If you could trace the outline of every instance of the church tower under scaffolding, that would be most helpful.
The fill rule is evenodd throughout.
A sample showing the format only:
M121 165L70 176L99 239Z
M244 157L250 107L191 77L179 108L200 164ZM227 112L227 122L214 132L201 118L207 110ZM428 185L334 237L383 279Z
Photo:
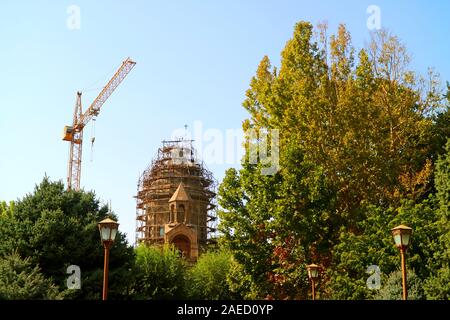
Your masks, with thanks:
M138 184L136 227L136 244L143 243L151 245L168 243L174 245L187 260L196 261L201 250L211 240L216 230L215 199L215 193L216 183L211 172L207 170L204 164L195 158L195 151L192 144L193 140L181 140L163 141L162 146L158 150L156 157L140 177Z

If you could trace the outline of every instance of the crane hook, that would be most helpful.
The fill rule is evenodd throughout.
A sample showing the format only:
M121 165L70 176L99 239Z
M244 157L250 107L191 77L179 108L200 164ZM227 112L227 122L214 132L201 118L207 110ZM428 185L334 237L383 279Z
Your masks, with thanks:
M91 157L90 161L93 162L93 148L95 140L95 124L96 118L93 118L92 120L91 137Z

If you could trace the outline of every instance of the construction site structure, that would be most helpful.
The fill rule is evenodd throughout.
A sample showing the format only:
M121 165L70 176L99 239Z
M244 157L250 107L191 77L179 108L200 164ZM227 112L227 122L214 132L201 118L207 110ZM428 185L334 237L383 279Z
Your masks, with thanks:
M136 231L136 244L143 243L150 245L173 244L188 261L196 261L200 252L209 242L213 241L216 230L217 218L215 212L215 192L217 184L212 175L203 162L196 158L192 140L179 139L170 141L162 141L162 147L159 148L156 156L148 167L139 178L137 196Z
M81 100L82 92L78 90L73 118L72 126L64 126L63 140L70 142L68 167L67 182L67 190L80 190L83 135L83 130L90 120L95 119L98 115L102 106L137 63L128 58L121 63L121 65L113 76L84 113L82 111L82 105Z

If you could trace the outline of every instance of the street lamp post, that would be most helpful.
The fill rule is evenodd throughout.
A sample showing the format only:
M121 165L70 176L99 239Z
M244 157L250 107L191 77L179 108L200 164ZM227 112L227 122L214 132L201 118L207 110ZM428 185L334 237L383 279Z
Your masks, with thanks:
M391 230L394 240L396 247L400 250L401 258L402 278L403 296L403 300L407 300L407 280L406 267L405 254L411 239L412 232L412 228L404 225L400 225L392 229Z
M315 264L309 264L311 265L307 265L308 276L311 281L312 289L312 300L315 300L315 283L319 276L319 266Z
M113 243L117 233L119 224L115 221L109 218L107 218L98 223L101 238L104 248L104 269L103 286L103 290L102 299L107 301L108 289L108 283L109 261L109 251Z

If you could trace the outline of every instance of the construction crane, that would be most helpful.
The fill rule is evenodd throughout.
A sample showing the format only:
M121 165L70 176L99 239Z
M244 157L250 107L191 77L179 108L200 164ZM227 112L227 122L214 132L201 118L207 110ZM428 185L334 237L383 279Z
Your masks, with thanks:
M70 146L68 166L67 185L67 190L74 190L78 191L80 188L81 168L82 154L83 132L84 127L88 124L90 120L98 116L101 108L106 101L137 63L128 58L127 58L113 76L97 97L92 103L86 111L82 114L82 109L81 98L82 92L78 91L77 94L72 126L65 126L64 129L63 141L70 141Z

